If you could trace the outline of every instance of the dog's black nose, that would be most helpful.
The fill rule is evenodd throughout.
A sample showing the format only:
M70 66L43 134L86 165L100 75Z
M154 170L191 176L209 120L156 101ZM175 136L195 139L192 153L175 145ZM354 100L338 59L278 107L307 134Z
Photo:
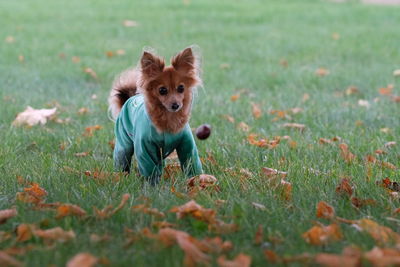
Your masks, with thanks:
M173 103L171 107L173 110L177 110L180 106L179 104L175 103Z

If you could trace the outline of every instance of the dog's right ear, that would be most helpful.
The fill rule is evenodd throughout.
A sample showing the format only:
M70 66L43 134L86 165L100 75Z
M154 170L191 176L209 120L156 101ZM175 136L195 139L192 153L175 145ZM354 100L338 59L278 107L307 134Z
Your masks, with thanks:
M143 75L145 79L153 78L155 77L163 71L165 64L163 59L149 52L145 51L144 51L140 61L141 65L142 75Z

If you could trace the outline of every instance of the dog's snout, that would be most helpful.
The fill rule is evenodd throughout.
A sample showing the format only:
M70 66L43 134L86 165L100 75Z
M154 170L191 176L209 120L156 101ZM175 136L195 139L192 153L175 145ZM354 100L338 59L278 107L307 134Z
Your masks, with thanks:
M181 106L177 103L173 103L171 107L173 110L176 110Z

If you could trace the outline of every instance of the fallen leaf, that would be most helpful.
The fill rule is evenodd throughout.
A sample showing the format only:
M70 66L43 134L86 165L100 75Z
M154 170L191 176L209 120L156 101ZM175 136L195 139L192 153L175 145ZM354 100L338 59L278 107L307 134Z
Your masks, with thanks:
M19 55L18 58L19 62L23 63L25 61L25 57L23 55Z
M131 20L124 20L123 23L124 26L127 27L137 27L138 25L139 24L135 21Z
M26 203L38 204L44 201L45 196L47 196L47 191L42 188L36 183L32 183L31 187L24 188L24 192L18 192L16 196L17 200Z
M33 230L37 229L36 228L34 225L30 224L19 224L16 230L17 238L17 242L23 242L27 241L31 239L33 235Z
M5 42L8 43L14 43L15 42L15 38L12 36L8 36L5 38Z
M296 129L302 131L305 129L305 125L304 124L294 123L284 123L282 126L286 128L291 128Z
M98 259L91 254L89 253L80 253L76 255L67 262L66 267L90 267L95 266L98 261Z
M397 143L395 141L392 141L385 143L384 146L385 147L387 148L395 146Z
M281 171L271 168L266 167L262 167L261 172L262 170L263 175L268 178L274 178L278 177L284 179L287 177L287 172Z
M339 40L340 38L340 34L335 32L333 33L332 34L332 39L335 40Z
M176 213L178 219L182 219L186 216L192 216L192 217L201 221L204 221L208 223L214 223L216 219L215 220L216 213L214 210L210 209L206 209L204 208L193 200L192 200L181 206L177 206L172 208L170 212Z
M235 120L232 116L228 115L223 115L223 118L230 122L231 123L235 123Z
M340 255L325 253L320 253L315 256L314 261L316 263L319 265L329 267L336 267L340 266L351 267L356 267L361 266L361 257L359 256L347 255Z
M236 101L240 98L240 94L234 94L236 95L232 95L230 99L233 103L234 102Z
M341 143L340 145L339 143L339 148L341 151L341 155L346 162L349 163L353 162L356 158L356 156L349 151L348 146L347 144Z
M116 52L117 55L125 55L126 54L125 50L121 49L118 49Z
M0 266L9 267L18 267L23 266L23 263L17 260L13 257L2 251L0 251Z
M189 193L190 196L192 191L194 193L196 192L206 190L212 192L219 192L220 190L217 184L217 180L214 176L206 174L201 174L197 176L195 176L187 180L187 186Z
M97 80L98 78L98 77L95 71L91 68L87 67L88 68L84 68L84 72L91 76L93 79Z
M11 125L15 126L19 126L26 125L31 127L32 126L39 124L43 125L46 124L47 120L51 118L51 117L55 115L57 108L49 109L33 109L32 107L28 106L24 111L18 114L16 118Z
M16 216L17 215L17 211L14 207L13 209L10 209L0 210L0 225L6 223L8 219L9 219Z
M250 267L251 263L251 257L245 254L241 253L240 253L232 260L227 260L225 256L222 256L218 257L217 262L220 267Z
M334 208L327 203L323 201L321 201L317 204L317 208L316 215L318 218L333 219L335 216L335 212Z
M97 218L102 219L106 219L110 217L123 208L126 204L130 197L130 194L124 194L121 199L121 201L119 205L115 208L114 207L114 210L112 206L108 206L104 208L102 210L98 210L95 206L94 209L95 213Z
M70 204L62 204L57 208L57 212L56 219L60 219L65 217L68 216L74 216L81 217L86 215L86 211L84 210L80 207L76 205Z
M95 126L90 126L85 128L85 133L84 131L83 136L88 137L89 137L93 136L94 132L99 130L103 128L101 125L93 125Z
M318 68L315 72L315 74L322 77L323 76L325 76L329 74L330 73L328 69L324 68Z
M179 163L177 162L172 162L174 163L170 163L165 166L163 172L163 178L166 179L173 179L181 172L181 168Z
M255 234L254 240L254 244L259 245L263 242L263 226L261 225L259 225Z
M400 241L400 235L389 228L385 226L380 225L374 221L369 219L360 219L362 220L357 220L354 224L360 228L362 230L368 233L378 244L379 245L387 245L390 243L398 244Z
M45 230L37 229L39 230L34 230L33 233L34 235L47 241L55 241L64 242L69 241L75 239L76 236L73 230L67 231L66 231L59 227L49 229Z
M302 235L306 242L313 245L323 245L327 243L342 240L343 236L338 225L336 224L332 224L327 226L322 225L318 225L314 226L309 230Z
M78 63L82 60L77 56L73 56L71 59L73 63Z
M262 113L261 109L259 105L255 103L251 103L252 107L252 112L253 116L255 119L259 119L262 115Z
M365 158L365 159L367 162L379 165L382 167L394 170L398 169L397 168L397 167L391 163L387 162L381 161L377 159L373 156L371 155L367 155Z
M346 90L346 92L345 90L346 95L352 95L360 93L359 89L357 87L353 86L349 86Z
M85 107L83 107L78 110L78 115L83 115L88 113L89 111L89 109Z
M250 128L245 122L240 122L237 126L237 128L245 132L247 132L251 129Z
M292 199L292 187L291 183L286 181L282 179L280 184L281 186L281 196L284 200L288 201Z
M303 103L309 100L310 99L310 95L307 93L305 93L302 98L302 101Z
M374 247L374 248L364 254L364 256L373 266L380 267L395 266L399 266L400 264L400 252L398 249L390 248L384 248Z
M230 64L226 63L222 63L221 65L220 63L220 68L223 69L229 69L230 68Z
M207 253L213 253L217 254L224 253L231 251L233 249L233 245L232 242L228 241L223 241L222 238L217 236L218 237L211 238L207 237L199 242L201 243L200 244L201 250Z
M336 193L340 194L344 194L349 196L350 197L352 196L353 192L353 188L350 184L350 180L347 178L342 178L339 184L336 188Z
M360 208L367 205L372 205L376 204L376 201L373 199L361 199L356 197L352 197L351 200L352 205L357 208Z
M319 140L319 144L331 144L334 142L332 140L324 138L320 138Z

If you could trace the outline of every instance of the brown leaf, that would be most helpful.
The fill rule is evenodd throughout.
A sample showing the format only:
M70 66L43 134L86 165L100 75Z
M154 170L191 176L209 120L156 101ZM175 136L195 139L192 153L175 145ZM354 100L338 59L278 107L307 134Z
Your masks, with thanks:
M353 188L350 184L350 183L349 179L345 178L342 178L339 184L336 188L336 193L341 194L346 194L350 197L352 196L353 192Z
M16 216L17 215L17 211L14 207L13 209L10 209L0 210L0 224L3 224L7 222L7 220L11 218Z
M261 172L262 170L263 175L268 178L274 178L278 177L284 179L287 177L287 172L280 171L275 169L266 167L262 167Z
M374 247L374 248L364 254L364 256L372 265L373 266L379 267L394 266L399 266L400 264L400 252L398 249L390 248L384 248Z
M292 198L292 187L291 183L286 181L282 179L281 182L281 197L286 201L290 201Z
M217 184L218 181L214 176L206 174L201 174L197 176L195 176L187 180L187 186L189 193L189 195L192 195L191 192L196 192L206 190L212 192L214 191L219 192L220 190Z
M334 208L327 203L323 201L321 201L317 204L317 208L316 215L318 218L333 219L335 216L335 212Z
M91 154L89 153L91 152L77 152L79 153L75 153L74 156L77 157L85 157Z
M76 205L70 204L62 204L57 208L57 212L56 219L60 219L65 217L68 216L74 216L81 217L86 215L86 211L84 210L80 207Z
M237 126L238 129L244 132L248 132L250 129L250 127L244 122L240 122Z
M251 263L251 257L245 254L241 253L240 253L232 260L227 260L225 256L222 256L218 257L217 262L220 267L250 267Z
M373 199L361 199L356 197L352 197L351 200L352 205L357 208L360 208L367 205L372 205L376 204L376 201Z
M237 101L240 97L240 93L238 94L232 95L230 99L232 102L233 102Z
M260 224L257 229L256 233L255 234L254 240L254 244L259 245L263 242L263 226Z
M174 163L170 163L165 166L163 172L163 178L168 180L169 179L173 179L181 172L181 168L179 163L177 162L172 162Z
M114 207L114 210L112 206L108 206L104 208L102 210L98 210L95 206L94 209L94 210L98 219L105 219L110 217L123 208L126 204L130 197L130 194L124 194L121 199L121 201L119 205L115 208Z
M93 136L94 132L99 130L102 129L102 126L98 125L93 125L95 126L90 126L85 128L85 133L84 131L83 136L88 137L89 137Z
M222 115L222 117L231 123L235 123L235 119L231 116L226 114L227 115Z
M199 246L203 252L210 253L217 253L215 254L225 253L232 250L233 246L232 242L228 241L223 241L221 237L216 237L212 238L206 237L205 239L201 240Z
M47 241L55 241L64 242L69 241L75 239L75 234L73 230L68 231L64 231L63 229L59 227L49 229L45 230L37 229L39 230L34 230L33 233L34 235Z
M302 235L306 242L313 245L323 245L327 243L342 240L343 236L338 225L336 224L332 224L327 226L322 225L318 225L314 226L309 230Z
M325 76L329 74L330 73L328 69L322 68L318 68L315 72L316 75L321 76Z
M216 219L215 220L216 213L214 210L210 209L206 209L204 208L193 200L192 200L181 206L177 206L173 208L169 211L177 214L177 218L180 219L184 218L186 216L192 216L192 217L201 221L204 221L208 223L214 223Z
M95 266L95 265L98 261L98 259L91 254L89 253L80 253L76 255L67 262L66 267L90 267Z
M363 219L356 221L355 225L356 225L364 231L368 233L379 245L386 245L390 243L394 243L396 244L400 242L400 235L389 228L385 226L380 225L374 221L369 219Z
M37 229L36 228L36 226L31 224L19 224L16 230L17 238L17 242L23 242L27 241L31 239L33 235L33 230Z
M21 262L17 260L13 257L2 251L0 251L0 266L9 267L18 267L23 266L22 262Z
M124 20L123 22L123 26L128 27L137 27L138 25L138 23L136 21L132 20Z
M319 265L329 267L336 267L341 266L352 267L356 267L360 266L361 261L361 257L359 256L345 255L340 255L325 253L320 253L315 256L315 257L314 261Z
M46 124L47 120L54 116L56 112L57 108L49 109L35 109L29 106L22 112L18 114L16 118L12 123L13 126L21 126L26 125L30 127L34 126L39 124L42 125Z
M24 188L24 192L18 192L16 196L18 200L25 203L29 203L38 204L44 201L45 196L47 196L47 192L36 183L32 183L30 187Z
M87 67L88 68L84 68L84 72L91 76L93 79L97 80L98 78L98 77L95 71L91 68Z
M89 109L85 107L83 107L78 110L78 115L83 115L88 113L89 111Z
M349 163L353 162L356 158L356 156L349 151L348 146L348 145L343 143L338 145L341 151L341 155L346 162Z
M284 123L282 126L286 128L291 128L296 129L302 131L304 130L306 126L304 124L294 123Z
M255 103L251 103L252 107L252 112L253 116L255 119L259 119L262 115L262 111L259 105Z
M227 234L235 232L237 232L239 229L238 225L233 223L226 223L222 221L217 219L212 223L210 223L208 229L213 232L217 234Z

